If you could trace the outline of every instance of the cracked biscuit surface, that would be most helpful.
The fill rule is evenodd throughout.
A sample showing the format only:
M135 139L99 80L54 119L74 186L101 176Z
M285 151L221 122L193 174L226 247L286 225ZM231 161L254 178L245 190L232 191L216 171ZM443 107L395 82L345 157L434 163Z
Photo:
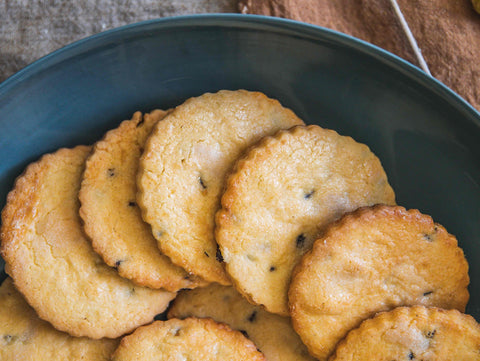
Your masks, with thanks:
M181 361L188 360L221 361L228 360L235 361L239 360L265 361L265 357L258 351L253 343L239 332L231 329L225 324L218 323L210 319L188 318L184 320L174 319L166 321L157 321L147 326L140 327L132 334L123 338L118 348L112 356L112 361L148 360L165 361Z
M289 303L293 326L313 355L320 360L326 360L333 351L337 343L353 328L357 327L364 320L382 311L387 311L399 306L422 305L464 311L469 298L467 287L469 283L468 268L462 249L458 247L456 238L447 232L444 227L434 222L430 216L398 206L375 206L360 209L345 216L330 226L303 258L294 271L289 292Z
M93 151L87 161L79 194L81 204L80 215L84 222L84 229L92 241L93 248L109 266L116 268L121 276L129 279L139 285L154 288L162 288L174 292L182 288L192 288L206 283L199 278L189 274L181 268L173 264L168 257L162 255L152 234L150 226L143 221L136 200L136 177L138 162L146 140L155 124L163 118L167 113L161 110L156 110L148 114L135 113L132 120L122 122L119 127L108 132L103 139L95 144Z
M84 234L78 212L79 208L78 193L86 158L92 148L85 146L79 146L72 149L61 149L54 153L45 155L38 161L28 166L24 174L17 179L14 189L8 194L6 206L2 212L1 251L6 263L6 272L12 277L17 288L41 318L48 321L58 329L74 336L85 336L93 338L111 337L115 338L153 320L154 316L164 311L175 294L161 290L154 290L138 286L123 278L112 268L107 266L93 250L90 242Z
M263 305L268 311L282 315L288 315L287 294L292 270L306 251L310 249L314 241L327 225L345 213L361 207L379 203L394 204L394 192L388 183L386 175L379 160L368 147L336 132L313 125L295 127L266 138L250 150L244 158L238 161L234 170L227 180L225 192L221 200L222 209L216 215L216 238L226 265L226 269L237 289L253 303Z
M313 361L314 357L310 356L307 349L293 329L290 318L269 313L262 308L251 304L244 298L231 286L222 286L214 283L206 287L182 291L177 296L173 304L169 309L168 318L184 318L188 317L211 318L218 322L222 322L243 333L252 340L268 361Z
M95 340L84 337L73 337L57 330L47 322L40 319L24 299L22 295L15 289L11 278L6 278L0 287L0 360L5 361L32 360L40 360L61 361L65 360L80 361L107 361L118 345L119 340L113 339L107 339Z
M157 124L148 140L140 161L138 180L139 193L137 199L141 208L145 221L151 225L153 233L163 253L171 258L174 263L210 282L217 282L225 285L231 283L224 270L214 237L214 216L220 205L220 197L223 190L225 174L229 171L237 157L248 147L266 135L272 134L279 130L303 123L292 111L281 106L279 102L257 92L223 90L215 94L207 93L201 96L189 99L175 109Z
M334 354L328 361L348 361L363 360L382 361L401 360L446 361L453 360L472 361L480 359L480 325L469 315L463 314L456 310L447 310L436 308L428 308L421 306L409 307L400 307L388 312L380 313L373 318L365 321L357 328L349 332L345 339L340 342Z

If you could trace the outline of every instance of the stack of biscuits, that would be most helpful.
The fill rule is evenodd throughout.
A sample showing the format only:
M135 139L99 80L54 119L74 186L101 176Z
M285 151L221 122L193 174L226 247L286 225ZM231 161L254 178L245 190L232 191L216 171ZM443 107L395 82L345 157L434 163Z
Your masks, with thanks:
M468 265L455 237L425 214L398 206L380 161L365 144L316 125L307 125L290 110L260 92L225 90L192 98L173 109L134 114L92 146L61 149L28 166L11 191L2 214L1 251L9 277L0 286L0 360L54 360L271 360L480 360L480 326L464 311L468 301Z

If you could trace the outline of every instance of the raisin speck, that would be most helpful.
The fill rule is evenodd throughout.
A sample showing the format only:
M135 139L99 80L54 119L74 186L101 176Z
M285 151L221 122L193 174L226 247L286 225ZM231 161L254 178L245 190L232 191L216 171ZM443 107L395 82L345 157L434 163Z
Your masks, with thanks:
M303 233L299 235L296 239L296 247L301 249L304 246L306 238L304 234Z
M9 335L5 335L4 334L3 339L7 344L9 344L15 341L17 337L15 336Z
M425 292L424 291L423 296L428 296L434 292L432 291L427 291L429 292Z
M123 261L124 260L119 260L115 262L115 268L118 269L118 268L121 264Z
M434 337L436 333L436 330L435 329L431 331L429 331L426 333L426 337L430 339Z
M249 337L248 333L244 330L239 330L244 336L248 338Z
M269 270L270 272L274 272L276 269L276 267L272 266L271 266Z
M431 235L427 234L423 234L423 238L429 242L432 242L433 241L433 237Z
M216 256L216 260L219 262L223 262L224 260L220 250L217 245Z
M203 190L204 188L204 190L207 189L207 187L202 178L200 176L199 178L199 182Z
M410 353L408 355L408 359L411 360L415 359L415 356L411 350Z
M205 251L204 250L204 254L208 257L210 257L208 253Z
M107 173L108 177L112 177L115 176L115 168L109 168L107 171Z
M136 127L138 127L144 124L145 119L144 118L143 116L142 118L136 125Z
M136 206L136 202L132 201L129 201L128 204L129 207L135 207Z
M315 190L311 190L310 192L306 193L305 192L304 198L307 199L311 198L314 193L315 193Z
M251 315L247 318L249 322L254 322L256 320L257 312L258 311L253 311Z

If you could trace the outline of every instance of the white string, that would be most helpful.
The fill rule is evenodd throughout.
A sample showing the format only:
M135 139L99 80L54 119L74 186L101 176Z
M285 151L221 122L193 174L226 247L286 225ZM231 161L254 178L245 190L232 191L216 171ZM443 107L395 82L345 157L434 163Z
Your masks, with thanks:
M425 60L422 55L421 51L406 21L396 0L390 0L392 6L397 16L410 44L419 63L421 68L429 75L431 75L427 64Z

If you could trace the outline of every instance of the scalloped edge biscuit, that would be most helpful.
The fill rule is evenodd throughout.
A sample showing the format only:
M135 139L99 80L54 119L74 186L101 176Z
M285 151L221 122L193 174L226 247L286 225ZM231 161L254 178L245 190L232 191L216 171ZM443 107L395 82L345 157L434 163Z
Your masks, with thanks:
M176 264L208 281L227 285L231 283L224 269L214 236L215 214L220 205L220 198L224 185L224 177L233 165L238 156L248 147L266 135L275 133L279 129L288 128L303 123L292 111L282 106L277 100L271 99L259 92L251 92L243 90L231 91L223 90L216 93L206 93L198 97L188 99L158 123L147 141L140 163L137 181L138 189L137 201L142 210L144 220L152 226L152 231L162 252Z
M138 285L153 288L163 288L174 293L183 288L193 288L207 283L193 275L189 275L186 271L172 263L169 258L161 253L153 236L149 225L142 220L140 210L136 203L136 178L138 163L146 140L155 124L169 112L159 110L143 115L137 111L130 120L123 121L118 127L107 132L102 140L95 144L92 152L87 160L79 194L81 204L80 215L84 222L84 230L92 242L93 248L109 266L115 267L121 276L131 280Z
M226 360L237 361L244 360L265 361L265 357L258 351L252 342L239 332L231 329L226 325L210 319L187 318L183 320L173 319L166 321L157 321L147 326L140 327L132 334L123 338L119 346L112 356L112 361L149 360L200 360L207 361Z
M263 306L270 312L288 316L288 289L293 269L327 225L345 213L361 207L380 203L395 204L395 196L380 161L367 146L337 132L314 125L306 126L296 126L288 130L281 130L273 136L267 137L251 148L247 154L237 162L226 183L225 191L221 199L222 208L216 214L216 239L225 262L227 272L235 286L250 302Z
M312 355L324 361L333 351L336 344L345 336L347 332L378 312L385 311L401 306L421 305L449 309L454 308L464 311L469 298L467 287L469 283L468 264L455 237L447 232L444 227L434 222L430 216L398 206L386 206L381 205L360 209L345 216L330 226L297 266L294 271L289 291L289 304L293 325Z
M233 329L238 330L252 340L269 361L311 361L315 359L310 356L306 347L302 342L292 327L290 318L269 313L260 307L251 304L245 299L231 286L222 286L214 283L206 287L182 291L178 295L169 309L168 318L181 318L192 317L211 318L218 322L226 323Z
M57 330L47 322L40 319L15 288L11 278L6 278L0 287L0 360L5 361L32 360L36 359L53 361L74 360L93 361L110 360L110 356L118 346L120 340L114 339L105 339L95 340L84 337L80 338L71 336Z
M346 337L337 345L335 354L330 357L328 361L350 361L367 359L380 361L399 360L411 361L410 360L440 361L457 360L480 360L480 326L472 316L461 313L456 310L447 310L436 308L428 308L421 306L409 307L400 307L388 312L379 313L374 317L365 321L357 328L349 332Z
M83 230L78 212L79 207L78 192L85 161L92 147L78 146L71 149L62 148L54 153L44 155L40 160L29 165L23 174L16 180L14 188L8 195L6 205L2 212L1 252L6 264L6 271L13 279L17 288L42 319L48 321L56 328L75 336L85 336L97 339L104 337L117 338L141 325L152 321L154 316L164 311L175 294L160 290L154 290L138 286L119 276L115 270L107 266L94 251Z

